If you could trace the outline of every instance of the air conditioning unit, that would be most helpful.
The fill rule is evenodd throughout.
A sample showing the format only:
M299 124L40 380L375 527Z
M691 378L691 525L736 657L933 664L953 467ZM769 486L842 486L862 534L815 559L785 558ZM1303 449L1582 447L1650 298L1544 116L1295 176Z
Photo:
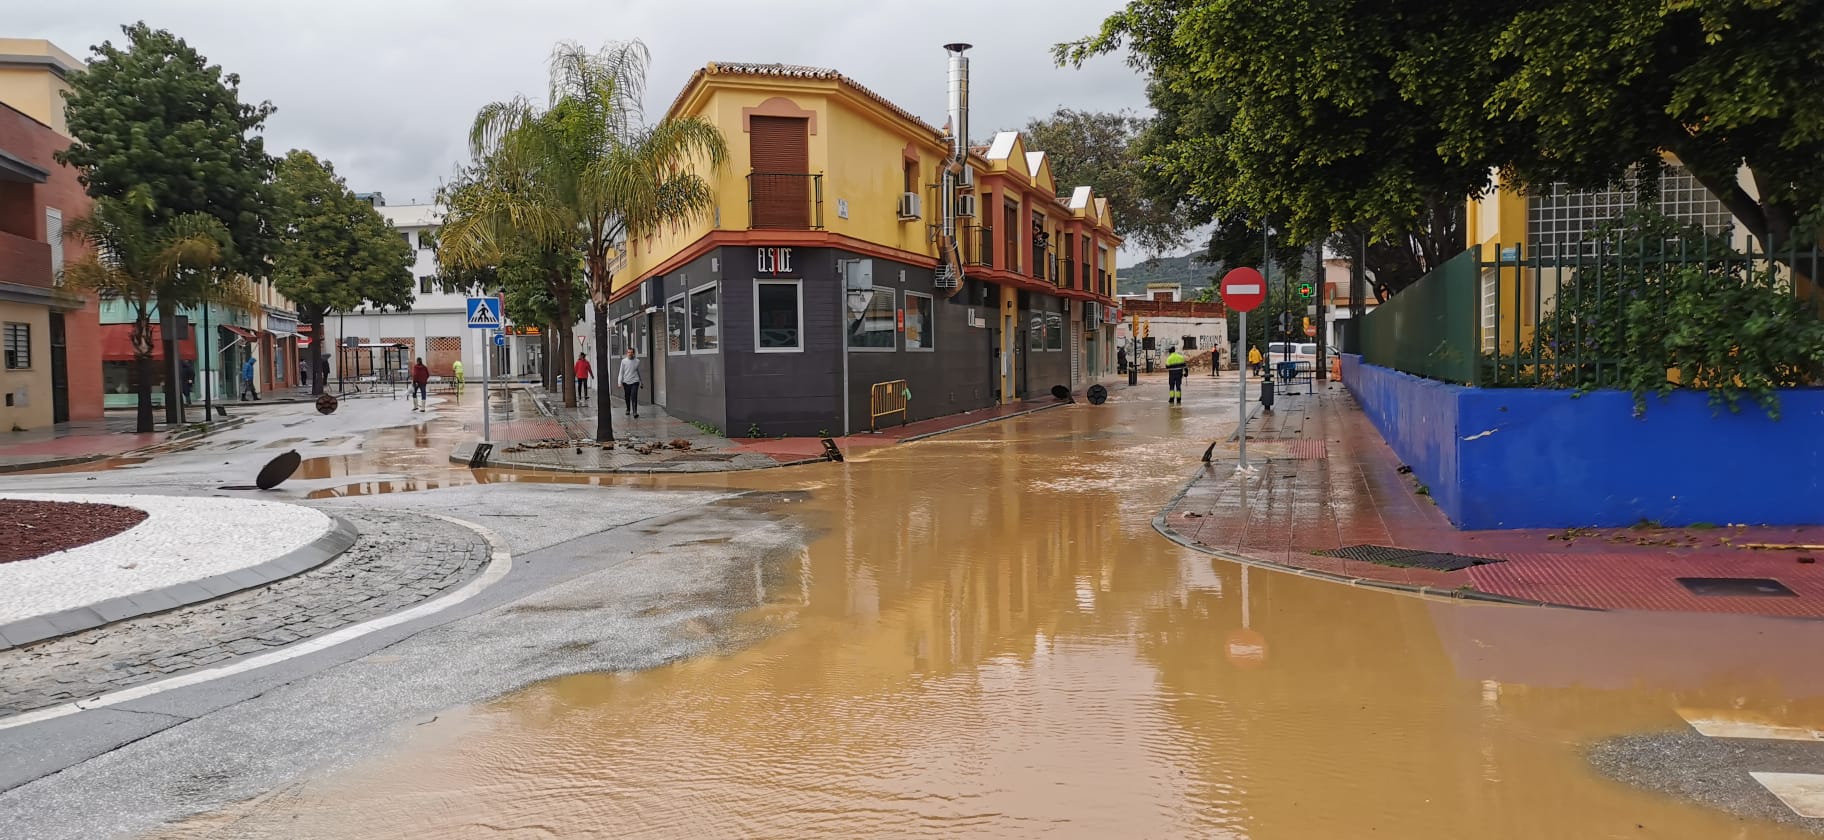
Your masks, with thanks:
M977 216L977 196L972 194L959 194L955 201L955 216L960 217L967 217L972 218Z
M904 192L899 199L897 209L898 218L902 220L919 219L922 214L922 196L915 192Z

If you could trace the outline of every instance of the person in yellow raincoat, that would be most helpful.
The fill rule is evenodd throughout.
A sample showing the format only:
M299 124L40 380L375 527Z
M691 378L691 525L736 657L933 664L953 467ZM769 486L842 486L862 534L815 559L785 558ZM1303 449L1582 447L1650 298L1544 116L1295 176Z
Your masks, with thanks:
M1174 346L1169 348L1165 363L1168 374L1168 404L1182 404L1183 384L1188 367L1188 362L1185 356Z
M1259 375L1263 359L1262 355L1258 347L1250 347L1247 358L1250 369L1255 375Z

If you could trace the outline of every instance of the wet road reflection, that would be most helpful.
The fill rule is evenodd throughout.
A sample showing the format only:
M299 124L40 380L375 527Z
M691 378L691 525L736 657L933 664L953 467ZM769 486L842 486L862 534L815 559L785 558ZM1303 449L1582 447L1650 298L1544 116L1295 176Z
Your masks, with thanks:
M875 454L862 461L712 479L752 490L819 484L791 510L831 529L789 565L756 576L756 621L793 611L796 625L751 647L652 671L561 678L408 730L395 753L179 828L173 837L715 837L1755 838L1811 836L1778 825L1748 821L1598 778L1581 755L1587 744L1617 734L1680 726L1679 706L1732 709L1797 725L1824 725L1824 673L1790 673L1755 655L1775 633L1786 646L1824 643L1819 624L1701 616L1634 616L1447 604L1238 567L1178 548L1149 527L1221 423L1148 405L1076 406Z

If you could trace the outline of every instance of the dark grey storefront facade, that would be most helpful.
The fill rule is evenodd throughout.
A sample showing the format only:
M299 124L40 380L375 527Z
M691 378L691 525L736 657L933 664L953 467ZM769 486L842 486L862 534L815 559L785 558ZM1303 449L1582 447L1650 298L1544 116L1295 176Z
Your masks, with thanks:
M830 248L725 246L709 251L683 267L648 281L610 306L616 357L631 343L641 359L645 383L641 403L662 405L674 417L714 426L730 437L838 435L870 428L870 393L874 384L902 380L910 392L910 421L990 407L1001 401L1001 331L1013 328L1012 397L1046 396L1053 385L1072 382L1070 340L1059 328L1072 316L1070 302L1039 292L1016 292L971 280L953 294L935 289L931 268ZM606 365L600 375L611 388L616 378ZM881 424L900 423L897 414Z

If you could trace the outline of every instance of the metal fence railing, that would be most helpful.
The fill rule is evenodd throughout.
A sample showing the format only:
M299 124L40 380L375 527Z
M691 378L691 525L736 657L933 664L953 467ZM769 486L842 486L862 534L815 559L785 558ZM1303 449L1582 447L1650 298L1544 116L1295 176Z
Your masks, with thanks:
M1790 247L1770 250L1735 245L1725 237L1694 232L1688 235L1641 235L1469 248L1383 303L1362 319L1363 361L1429 378L1469 385L1562 388L1639 387L1663 356L1664 381L1679 387L1703 387L1692 371L1706 370L1711 379L1730 375L1728 359L1715 366L1682 350L1692 330L1724 335L1738 325L1745 335L1770 316L1797 322L1817 317L1814 301L1795 302L1772 313L1748 304L1754 301L1792 301L1798 285L1810 286L1823 264L1816 240L1797 236ZM1717 303L1728 294L1745 303L1736 312ZM1739 356L1739 347L1730 346L1712 355ZM1816 372L1791 371L1790 379L1805 380Z
M823 230L823 196L821 174L803 173L775 173L753 172L748 175L748 188L750 229L770 229Z

